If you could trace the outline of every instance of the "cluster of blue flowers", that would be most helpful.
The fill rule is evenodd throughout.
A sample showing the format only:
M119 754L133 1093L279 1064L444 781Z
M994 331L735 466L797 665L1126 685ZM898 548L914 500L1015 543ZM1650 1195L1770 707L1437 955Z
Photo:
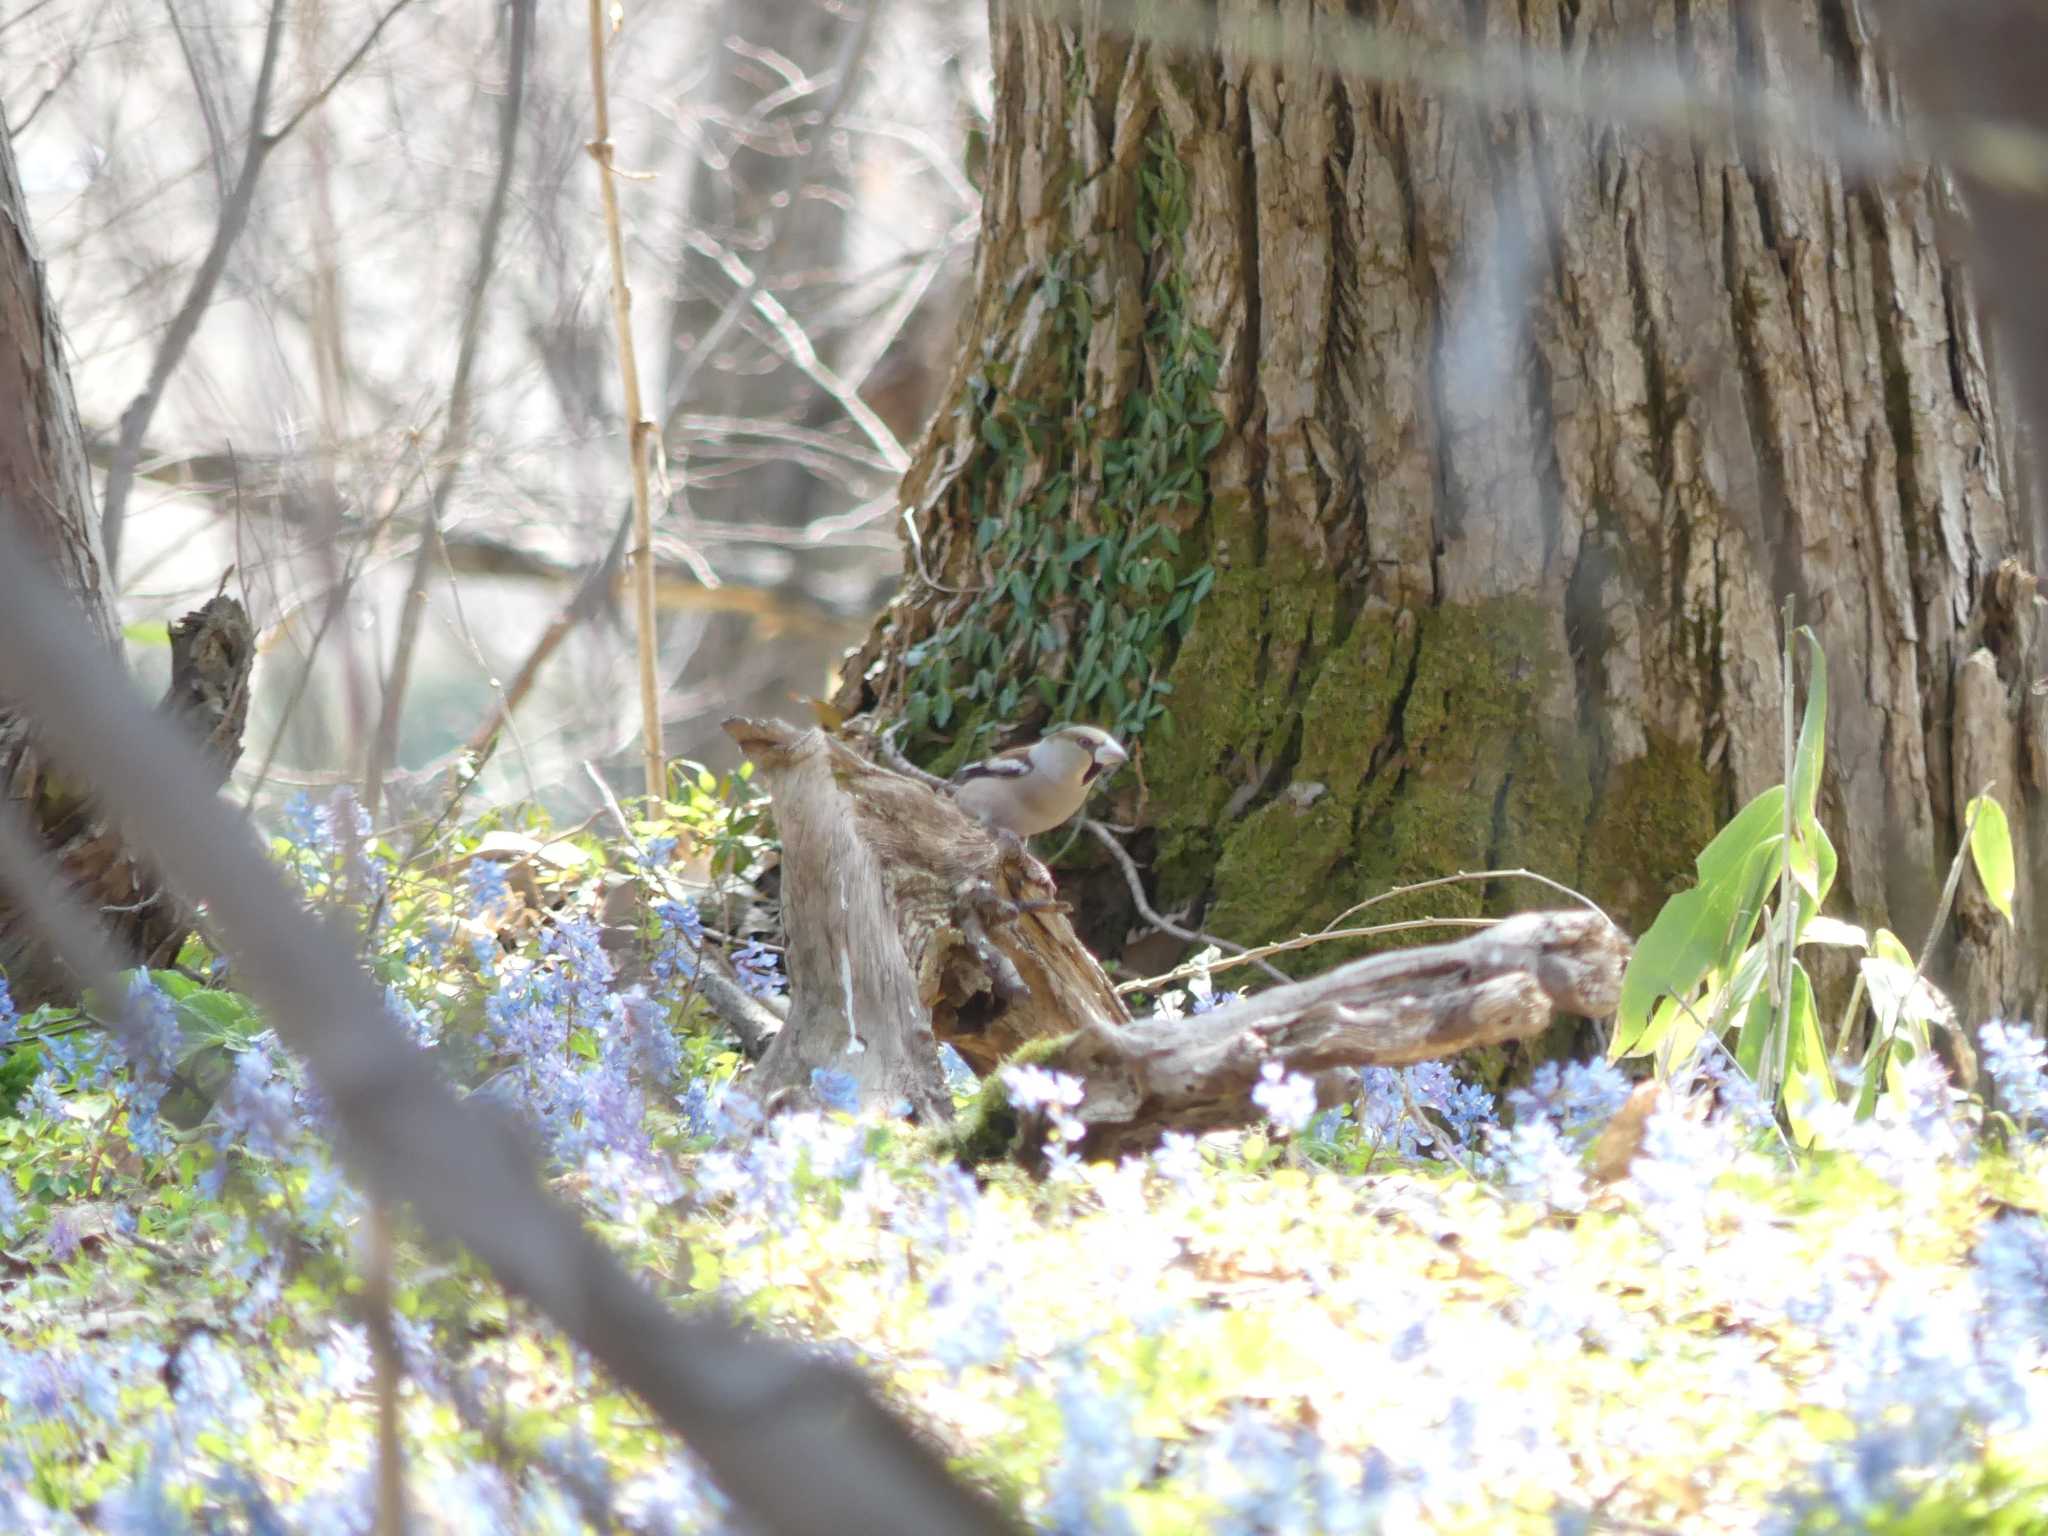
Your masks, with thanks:
M670 1014L702 966L704 922L687 901L658 902L647 983L623 991L595 923L556 913L529 954L481 940L470 958L488 994L472 1045L488 1091L518 1106L599 1210L618 1219L677 1199L729 1220L742 1245L789 1241L820 1220L868 1235L885 1294L923 1298L923 1358L959 1391L993 1371L1055 1412L1061 1444L1027 1499L1030 1518L1046 1531L1135 1532L1146 1490L1196 1490L1223 1536L1421 1529L1466 1513L1494 1487L1548 1503L1559 1530L1590 1529L1602 1490L1586 1487L1581 1428L1528 1406L1513 1384L1587 1351L1648 1372L1666 1345L1610 1300L1569 1235L1572 1214L1619 1203L1671 1278L1741 1325L1797 1329L1812 1345L1803 1398L1849 1428L1827 1438L1771 1423L1798 1478L1741 1517L1788 1533L1904 1507L1933 1473L1968 1464L1988 1433L2048 1433L2048 1230L2039 1213L2014 1206L1981 1222L1965 1264L1937 1286L1893 1231L1853 1225L1793 1265L1784 1233L1752 1215L1728 1175L1781 1157L1772 1116L1727 1063L1705 1062L1648 1117L1635 1158L1605 1196L1590 1183L1586 1153L1633 1087L1608 1063L1547 1063L1500 1105L1439 1062L1362 1072L1351 1104L1321 1112L1311 1080L1269 1064L1251 1094L1272 1128L1312 1145L1338 1134L1433 1176L1343 1183L1362 1212L1456 1239L1463 1168L1527 1221L1511 1251L1493 1256L1512 1297L1481 1325L1448 1322L1439 1295L1413 1278L1329 1276L1326 1304L1357 1319L1355 1366L1405 1410L1377 1422L1369 1451L1284 1399L1244 1396L1213 1421L1166 1430L1098 1344L1116 1329L1195 1354L1220 1308L1160 1284L1197 1255L1185 1218L1228 1173L1232 1142L1170 1132L1152 1154L1109 1169L1079 1163L1085 1083L1034 1065L1000 1069L1011 1104L1048 1125L1049 1210L1106 1211L1118 1236L1090 1254L1097 1325L1048 1335L1018 1270L1016 1206L953 1165L911 1170L879 1160L852 1075L823 1067L810 1076L818 1112L765 1115L743 1093L690 1077ZM371 1492L362 1465L278 1503L225 1448L264 1414L243 1346L279 1330L291 1275L276 1232L243 1222L221 1252L235 1298L212 1323L179 1339L0 1347L0 1528L82 1530L35 1498L30 1436L140 1445L135 1474L94 1508L101 1529L188 1530L195 1500L208 1523L321 1532L363 1530ZM1996 1122L1986 1131L1931 1058L1910 1062L1874 1117L1823 1113L1825 1142L1917 1211L1933 1211L1942 1179L1994 1133L2037 1148L2048 1138L2048 1049L2025 1028L1988 1024L1980 1037ZM483 1463L421 1468L414 1497L476 1531L583 1530L594 1506L628 1532L736 1530L729 1508L684 1455L639 1478L616 1480L573 1423L515 1472ZM44 1036L45 1072L19 1110L27 1123L67 1114L66 1096L104 1095L109 1125L146 1164L175 1151L160 1110L184 1063L178 1004L145 977L122 1000L122 1029ZM303 1233L357 1209L310 1131L321 1110L269 1035L239 1043L202 1133L218 1148L209 1179L238 1164L277 1168L279 1199ZM379 886L360 810L346 794L290 811L308 890ZM468 1422L501 1386L477 1363L451 1367L419 1324L398 1320L411 1383L438 1408ZM1736 1325L1696 1341L1730 1403L1775 1377L1755 1337ZM319 1389L343 1400L367 1391L371 1363L364 1331L343 1322L317 1345ZM468 915L484 927L513 900L503 864L475 858L463 877ZM787 985L774 951L754 942L732 957L744 986L766 997ZM83 1212L63 1207L40 1237L61 1264L94 1240ZM446 1049L449 1021L393 991L389 1005L424 1047ZM167 1412L124 1431L124 1404L156 1381L174 1381ZM694 1151L657 1144L651 1106L669 1107ZM740 1300L775 1282L736 1263L723 1283ZM17 1236L22 1202L0 1178L0 1239ZM1193 1013L1228 1004L1202 977L1185 1004ZM0 1047L18 1033L12 1002L0 981ZM947 1073L966 1092L974 1075L954 1056Z

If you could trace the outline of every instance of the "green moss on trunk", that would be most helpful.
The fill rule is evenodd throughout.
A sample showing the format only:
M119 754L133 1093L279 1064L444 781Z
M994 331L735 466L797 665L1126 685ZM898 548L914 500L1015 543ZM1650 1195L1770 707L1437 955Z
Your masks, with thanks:
M1155 775L1168 901L1185 900L1205 885L1214 895L1206 926L1246 943L1323 926L1355 903L1399 885L1489 864L1524 864L1567 880L1575 877L1590 800L1586 752L1573 734L1544 715L1563 666L1554 617L1529 601L1510 600L1410 614L1367 613L1322 655L1314 644L1334 605L1334 593L1297 582L1278 592L1226 576L1175 665L1171 759ZM1441 888L1374 908L1373 919L1476 914L1526 904L1521 892L1490 893L1475 885ZM1224 820L1232 769L1269 778L1263 802L1234 824ZM1297 956L1298 970L1318 970L1373 945L1349 944ZM1273 664L1283 651L1296 659L1292 667ZM1291 740L1291 761L1276 755Z
M1646 755L1613 769L1587 835L1583 872L1584 888L1631 932L1642 933L1669 896L1691 884L1695 877L1694 857L1716 831L1717 792L1696 751L1671 739L1653 735Z

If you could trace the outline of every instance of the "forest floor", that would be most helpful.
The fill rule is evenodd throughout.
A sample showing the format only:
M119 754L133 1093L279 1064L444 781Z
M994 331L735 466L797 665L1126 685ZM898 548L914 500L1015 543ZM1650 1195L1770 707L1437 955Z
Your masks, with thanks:
M397 1012L457 1081L520 1107L552 1151L557 1189L675 1307L719 1306L857 1366L972 1479L1037 1529L1083 1532L2048 1530L2048 1073L2017 1035L1986 1058L2013 1113L1990 1115L1924 1058L1870 1119L1828 1121L1820 1150L1793 1150L1732 1077L1670 1086L1624 1171L1591 1151L1632 1086L1607 1064L1548 1067L1501 1105L1436 1064L1368 1076L1357 1103L1319 1116L1278 1085L1265 1129L1167 1141L1148 1157L1097 1165L1057 1154L1043 1177L934 1161L929 1135L884 1115L800 1111L761 1121L728 1038L694 997L694 969L754 931L744 901L665 898L647 906L636 994L593 918L608 861L666 886L680 840L714 871L743 868L755 830L715 810L730 786L707 786L694 823L636 825L631 849L529 825L477 827L438 876L392 879L369 953ZM199 943L129 1000L161 1018L168 1074L123 1061L88 1019L51 1009L9 1023L21 1035L0 1080L0 1376L0 1524L17 1531L368 1531L378 1422L375 1359L362 1319L362 1201L327 1158L317 1098ZM404 1373L398 1409L415 1528L433 1532L747 1529L652 1416L462 1256L430 1251L401 1230L394 1296ZM301 811L278 848L319 902L347 888L341 805ZM755 939L740 974L764 994L778 985L771 946Z

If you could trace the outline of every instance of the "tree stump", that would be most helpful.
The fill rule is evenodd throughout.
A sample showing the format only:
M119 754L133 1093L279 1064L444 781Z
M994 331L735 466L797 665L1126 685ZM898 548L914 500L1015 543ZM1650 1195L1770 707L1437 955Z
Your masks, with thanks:
M192 912L133 851L123 829L108 819L78 784L52 771L26 720L0 715L0 789L24 809L70 886L100 917L110 940L125 959L157 968L171 963L191 930ZM239 600L220 595L171 624L172 678L159 708L193 734L223 783L241 753L256 635ZM18 1005L24 1008L77 995L81 983L5 901L0 901L0 963Z
M767 1099L787 1089L809 1090L814 1069L847 1072L858 1085L862 1103L907 1104L921 1122L945 1121L953 1111L935 1047L945 1041L983 1073L1028 1041L1067 1034L1086 1022L1123 1023L1129 1017L1099 963L1078 940L1044 871L1018 844L1001 842L941 793L873 762L819 730L735 717L724 728L757 766L774 802L782 844L782 892L791 998L789 1017L757 1068L757 1087Z

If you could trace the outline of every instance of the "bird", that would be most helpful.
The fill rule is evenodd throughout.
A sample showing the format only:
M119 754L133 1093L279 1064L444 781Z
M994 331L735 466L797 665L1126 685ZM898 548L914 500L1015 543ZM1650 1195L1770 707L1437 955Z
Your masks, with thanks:
M1023 838L1052 830L1079 812L1096 778L1129 760L1126 750L1109 734L1092 726L1072 725L1055 730L1040 739L962 767L953 775L953 795L961 808L993 830Z

